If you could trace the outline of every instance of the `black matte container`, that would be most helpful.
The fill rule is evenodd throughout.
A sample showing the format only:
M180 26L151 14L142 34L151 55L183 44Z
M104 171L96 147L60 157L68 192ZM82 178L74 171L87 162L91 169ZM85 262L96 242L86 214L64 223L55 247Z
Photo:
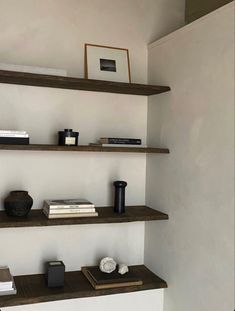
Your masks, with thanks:
M64 129L64 131L59 131L58 134L59 142L58 140L59 145L64 146L77 146L78 144L78 142L79 132L75 132L71 129Z
M63 287L64 285L65 266L63 262L61 261L51 261L46 263L46 278L47 286L50 287Z
M112 184L115 186L114 203L114 212L117 213L125 213L125 187L127 186L127 182L123 181L116 181Z

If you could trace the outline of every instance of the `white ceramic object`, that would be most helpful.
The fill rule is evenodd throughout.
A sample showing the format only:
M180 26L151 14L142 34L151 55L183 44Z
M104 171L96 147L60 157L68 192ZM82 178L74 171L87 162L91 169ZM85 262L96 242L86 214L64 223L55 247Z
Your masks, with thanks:
M114 260L114 259L110 257L106 257L104 258L100 261L100 265L99 266L101 271L105 273L112 273L116 268L117 264Z
M125 264L119 264L119 266L118 273L122 275L126 274L129 270L128 266Z

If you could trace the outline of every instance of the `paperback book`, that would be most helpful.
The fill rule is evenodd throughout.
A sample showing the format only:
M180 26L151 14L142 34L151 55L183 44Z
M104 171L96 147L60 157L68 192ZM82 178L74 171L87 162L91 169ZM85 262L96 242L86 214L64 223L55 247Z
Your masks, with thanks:
M47 218L51 219L66 218L72 218L89 217L96 217L98 216L98 212L78 213L58 213L52 214L54 213L50 214L52 213L48 214L43 208L43 213L45 214Z
M27 135L27 132L25 131L9 130L0 130L0 134L4 134L8 135L12 134L13 136L13 134L18 135Z
M120 144L137 145L141 145L141 139L133 138L116 138L102 137L104 138L100 138L99 142L102 144Z
M11 295L16 294L16 288L13 277L10 272L9 268L5 266L4 267L0 267L0 296L7 295Z
M19 145L28 145L29 143L29 136L28 138L26 137L0 137L0 144L4 144Z
M96 212L95 208L75 208L77 207L69 208L49 208L48 206L44 206L43 208L46 213L51 214L57 214L74 213L91 213Z
M134 149L134 147L139 148L145 148L146 146L147 145L131 144L111 144L95 143L91 143L88 145L92 146L103 147L125 147L129 148L133 147Z
M0 130L0 144L4 144L21 145L28 145L29 143L29 136L26 132L26 131L5 130Z
M63 200L45 200L44 202L44 206L47 206L51 208L49 209L58 208L94 208L95 206L93 203L85 199L67 199Z

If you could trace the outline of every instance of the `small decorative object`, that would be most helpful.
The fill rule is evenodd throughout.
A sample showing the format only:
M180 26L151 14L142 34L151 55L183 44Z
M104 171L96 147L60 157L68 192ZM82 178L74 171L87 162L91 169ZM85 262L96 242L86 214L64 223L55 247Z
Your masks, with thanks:
M46 263L46 276L47 286L50 287L63 287L64 285L65 264L61 261L50 261Z
M103 258L100 262L100 263L99 267L102 272L107 273L113 273L111 272L115 271L117 264L114 260L114 259L110 257L107 257Z
M104 273L100 270L98 266L89 266L87 267L82 267L82 272L87 279L96 291L97 290L109 289L120 288L124 288L130 286L136 286L143 285L143 282L138 275L135 274L135 272L131 271L123 275L119 274L117 270L116 270L111 273Z
M7 198L4 201L4 207L6 212L8 216L17 217L26 217L30 211L33 204L33 200L31 196L29 195L27 191L11 191Z
M115 186L114 205L114 212L117 213L125 213L125 187L127 186L127 182L123 181L116 181L112 184Z
M85 78L101 80L104 80L120 82L126 82L130 83L131 81L130 68L129 53L128 49L118 48L98 45L90 44L85 44Z
M64 129L64 131L60 131L58 132L59 138L59 145L64 146L77 146L78 144L78 140L79 132L73 132L73 130L71 129Z
M129 270L128 266L125 264L119 264L118 267L118 273L122 275L126 274Z

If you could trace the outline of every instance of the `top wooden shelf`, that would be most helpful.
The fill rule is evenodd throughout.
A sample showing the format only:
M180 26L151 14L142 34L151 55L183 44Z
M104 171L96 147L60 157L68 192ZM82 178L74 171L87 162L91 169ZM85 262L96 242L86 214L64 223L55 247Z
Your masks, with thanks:
M47 75L27 73L23 72L19 72L0 70L0 83L24 85L55 88L69 89L89 91L102 92L115 93L124 94L139 95L148 96L162 93L170 91L170 87L166 86L150 85L139 84L133 83L125 83L96 80L67 77Z

